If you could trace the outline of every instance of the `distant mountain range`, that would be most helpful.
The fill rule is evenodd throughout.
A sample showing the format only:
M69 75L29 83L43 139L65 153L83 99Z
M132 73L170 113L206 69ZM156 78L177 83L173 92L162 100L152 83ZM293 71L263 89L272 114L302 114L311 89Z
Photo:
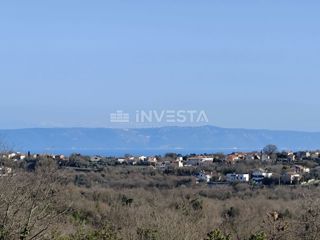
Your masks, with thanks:
M38 128L32 129L0 130L0 141L4 142L13 150L24 152L28 151L35 152L58 153L69 154L75 152L86 154L117 155L121 155L126 153L137 154L162 154L168 152L188 153L221 152L260 150L267 144L276 144L280 149L303 150L320 148L320 133L301 132L293 131L282 131L235 129L223 128L212 126L203 126L199 127L171 127L128 129L94 128Z

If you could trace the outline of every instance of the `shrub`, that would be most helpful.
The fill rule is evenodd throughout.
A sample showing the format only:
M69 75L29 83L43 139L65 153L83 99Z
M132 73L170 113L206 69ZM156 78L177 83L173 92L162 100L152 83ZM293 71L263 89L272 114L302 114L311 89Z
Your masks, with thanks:
M220 231L220 230L217 229L207 234L207 238L206 236L205 240L231 240L231 235L229 234L225 234Z
M158 231L154 229L148 228L144 229L142 228L138 228L137 230L138 240L155 240L159 239L158 236Z

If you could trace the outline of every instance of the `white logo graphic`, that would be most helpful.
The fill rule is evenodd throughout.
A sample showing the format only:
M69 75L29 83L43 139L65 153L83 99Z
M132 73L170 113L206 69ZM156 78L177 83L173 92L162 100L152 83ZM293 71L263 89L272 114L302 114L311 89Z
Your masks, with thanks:
M164 110L160 111L156 110L146 111L140 110L135 113L134 123L142 123L208 123L209 121L207 114L204 110L199 111L195 110ZM114 113L110 113L110 122L115 123L130 123L130 114L125 112L121 110L118 110Z
M129 115L129 114L122 111L123 110L119 110L114 113L111 113L110 116L110 122L115 123L129 123L130 120Z

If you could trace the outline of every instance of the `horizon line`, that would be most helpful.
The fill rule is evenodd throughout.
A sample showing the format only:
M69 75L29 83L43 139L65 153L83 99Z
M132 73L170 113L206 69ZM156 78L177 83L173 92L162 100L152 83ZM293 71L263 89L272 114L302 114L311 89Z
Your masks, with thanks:
M288 132L313 133L320 133L320 131L300 130L289 130L274 129L256 128L252 128L230 127L222 127L214 125L206 124L207 125L187 126L172 125L164 126L150 126L128 127L92 127L88 126L78 127L67 127L69 126L63 127L33 127L11 128L0 128L0 131L11 131L32 130L48 129L46 130L60 129L110 129L118 130L145 129L151 129L172 128L198 128L209 127L223 129L240 130L257 131L261 131L282 132Z

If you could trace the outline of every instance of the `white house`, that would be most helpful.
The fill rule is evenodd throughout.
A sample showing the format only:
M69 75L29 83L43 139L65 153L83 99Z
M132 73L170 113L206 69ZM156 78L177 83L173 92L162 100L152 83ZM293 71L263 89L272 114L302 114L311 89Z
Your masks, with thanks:
M125 163L126 161L126 159L120 158L116 160L118 161L117 162L121 164Z
M65 156L63 155L53 155L52 158L56 160L65 160Z
M130 165L137 165L138 163L138 161L137 160L133 158L128 158L130 159L125 159L125 162L129 164Z
M180 168L184 166L183 162L183 158L182 157L178 157L176 160L176 162L179 168Z
M17 153L10 153L8 156L9 159L12 159L16 157L17 155Z
M281 177L282 182L289 184L293 184L295 182L299 182L301 179L301 175L297 173L293 172L286 172L288 173L284 173Z
M144 161L147 160L147 157L145 156L141 156L138 158L140 161Z
M295 171L297 173L310 173L310 168L305 167L300 165L295 165L293 171Z
M288 152L288 160L291 162L296 161L296 155L292 152Z
M214 159L213 157L209 157L195 156L197 157L192 157L187 159L187 161L186 165L193 166L197 166L205 164L212 163Z
M297 159L302 160L306 158L307 158L311 157L311 153L307 151L300 151L295 153Z
M12 168L6 167L0 167L0 176L7 176L7 175L12 173Z
M232 183L237 182L249 182L250 178L249 174L241 174L231 173L226 175L227 181Z
M210 182L210 181L212 177L211 175L205 174L205 172L201 172L197 174L196 177L197 182L208 182L206 183Z
M253 152L251 153L249 153L245 155L245 159L246 161L255 160L261 160L261 157L259 153Z
M164 171L170 168L171 164L171 162L169 161L165 161L163 162L159 162L156 164L156 168L160 169L160 170Z
M183 157L177 157L176 161L183 161Z
M148 157L148 163L152 165L155 165L158 161L156 157Z
M252 174L252 179L253 181L258 183L263 181L266 178L271 178L273 174L269 172L269 173L262 169L259 169L255 170Z

